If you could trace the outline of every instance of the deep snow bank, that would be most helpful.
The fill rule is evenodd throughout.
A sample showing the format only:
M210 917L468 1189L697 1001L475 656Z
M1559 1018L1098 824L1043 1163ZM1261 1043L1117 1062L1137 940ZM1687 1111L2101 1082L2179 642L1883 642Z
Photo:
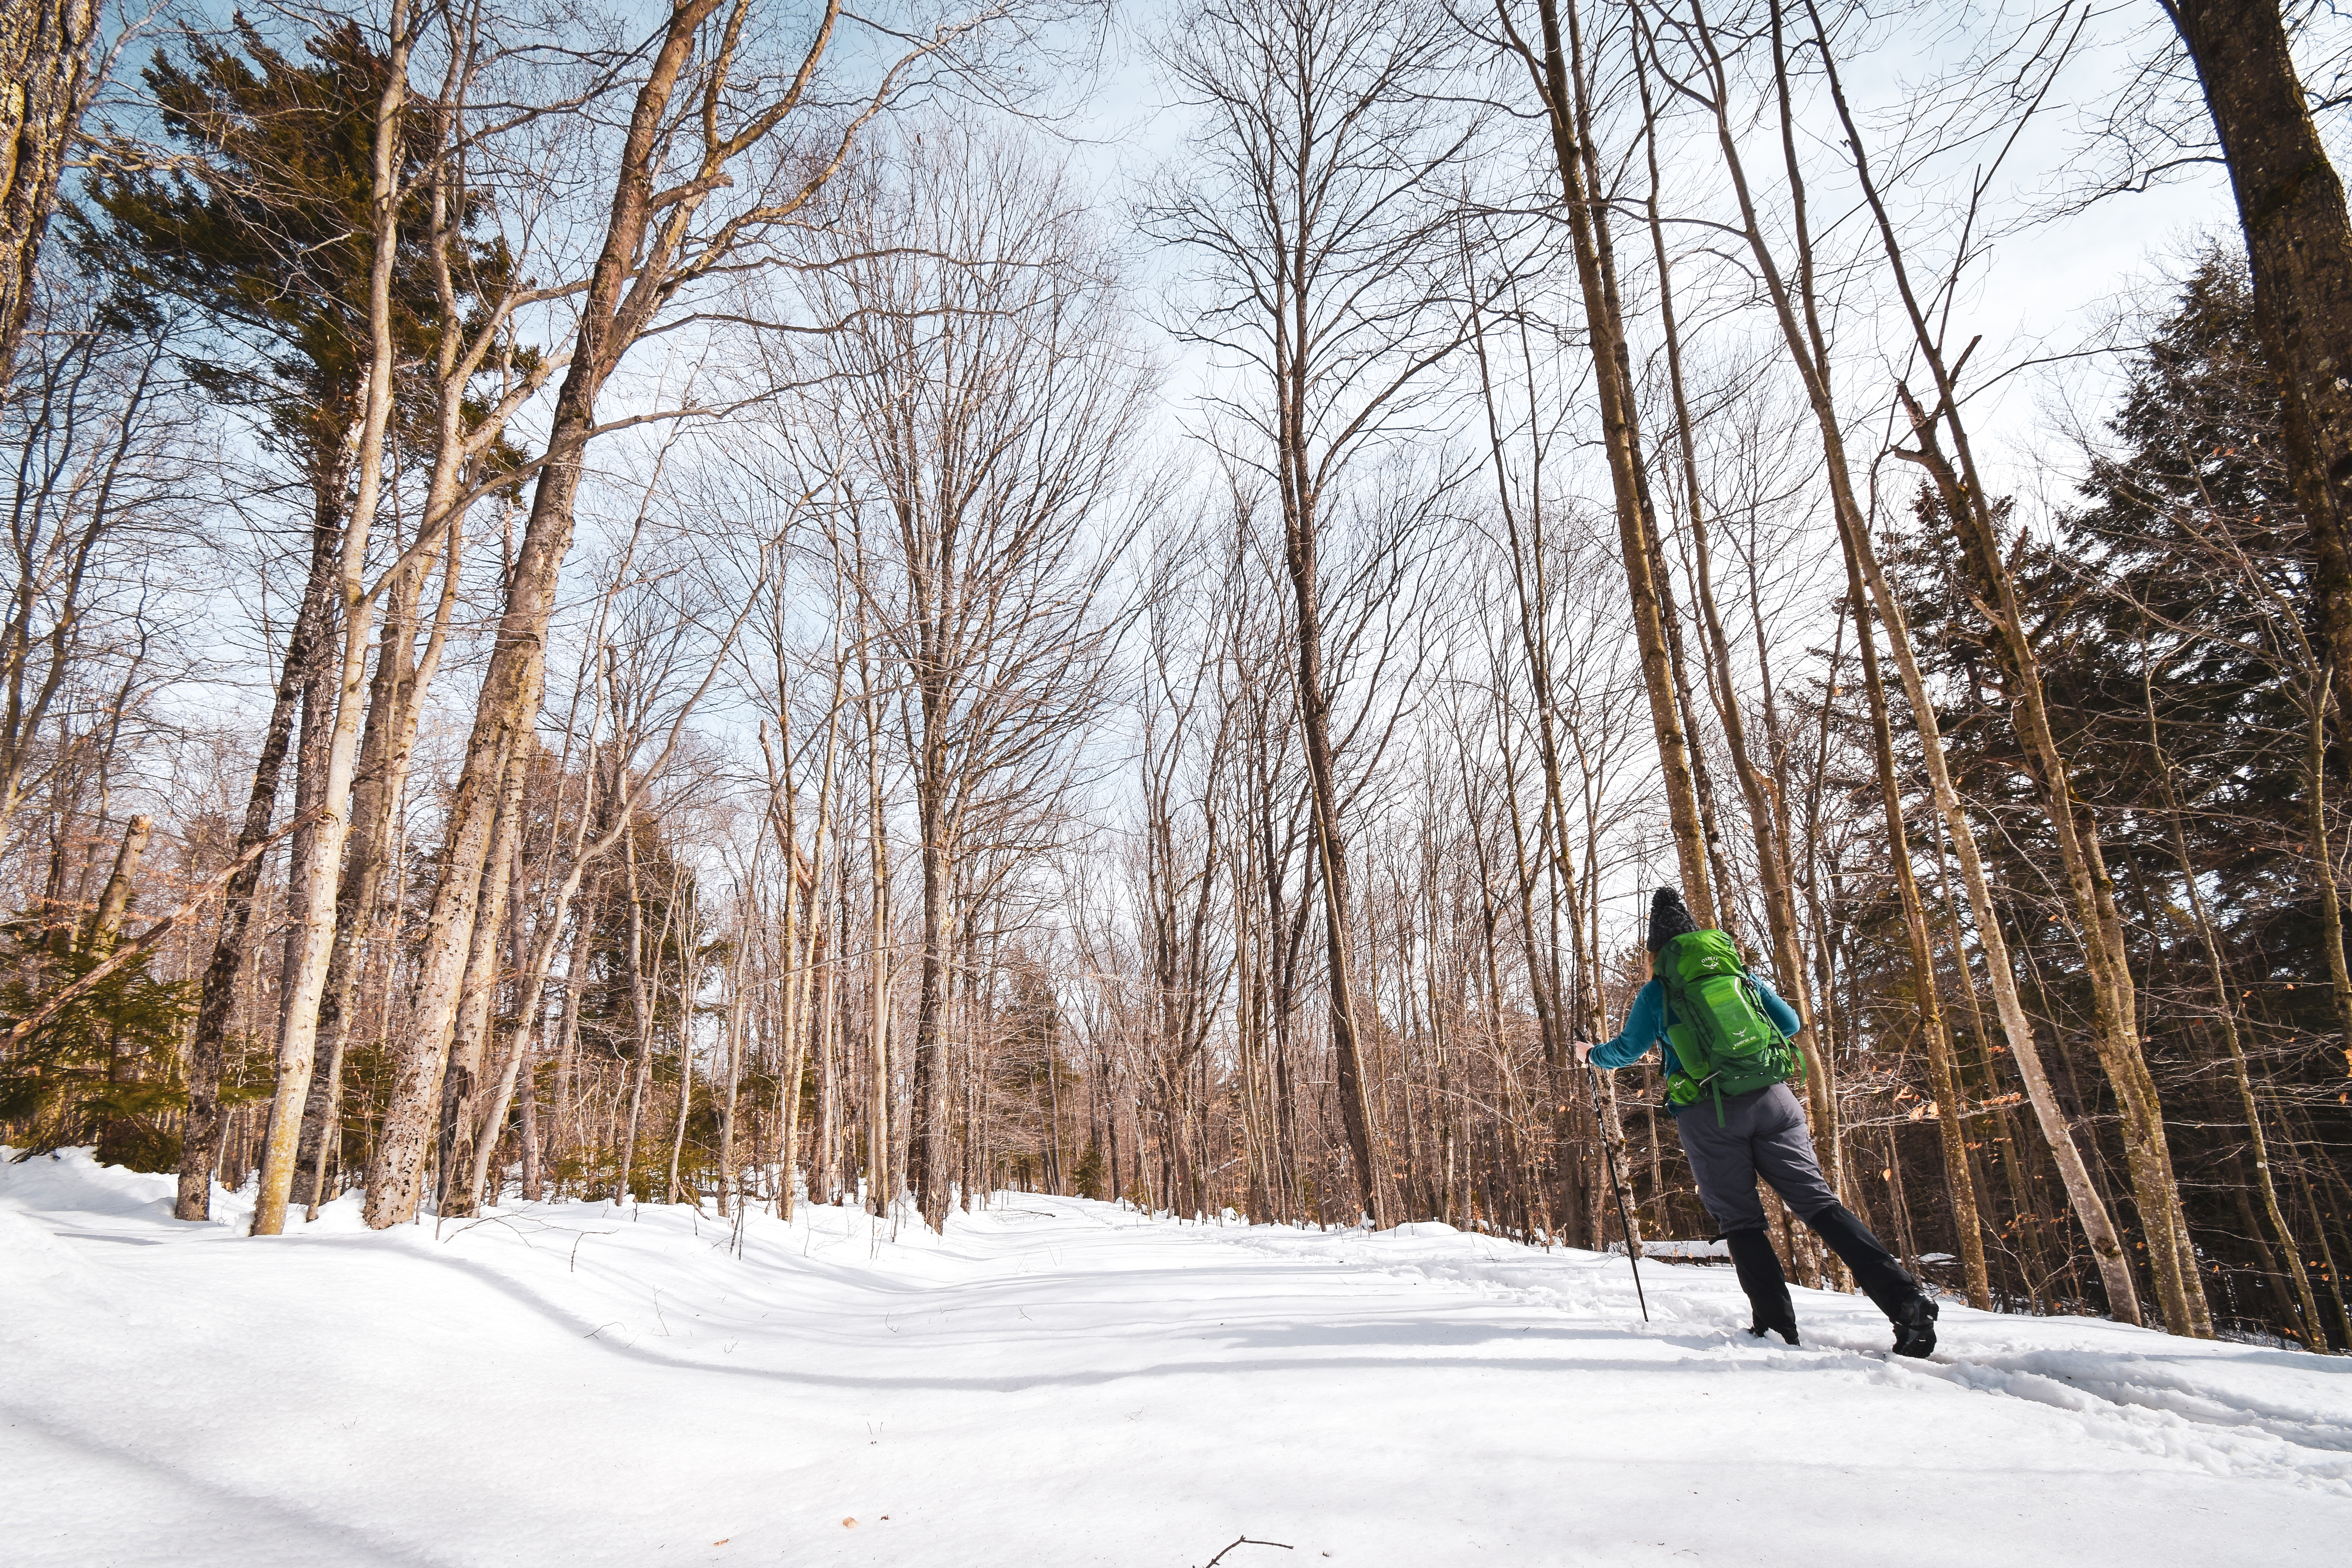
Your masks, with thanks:
M938 1236L833 1207L730 1223L664 1206L516 1205L472 1222L367 1233L348 1199L285 1238L244 1238L245 1202L220 1192L211 1225L170 1220L170 1183L64 1154L0 1168L0 1399L10 1483L0 1490L0 1535L11 1564L523 1563L1200 1564L1239 1534L1295 1548L1238 1547L1225 1563L1640 1563L2338 1562L2352 1517L2352 1361L2185 1341L2093 1321L1999 1318L1948 1305L1936 1362L1891 1362L1884 1325L1861 1300L1798 1291L1804 1349L1757 1345L1727 1269L1645 1268L1652 1324L1642 1325L1624 1259L1535 1249L1427 1224L1378 1235L1172 1224L1103 1205L1006 1194Z

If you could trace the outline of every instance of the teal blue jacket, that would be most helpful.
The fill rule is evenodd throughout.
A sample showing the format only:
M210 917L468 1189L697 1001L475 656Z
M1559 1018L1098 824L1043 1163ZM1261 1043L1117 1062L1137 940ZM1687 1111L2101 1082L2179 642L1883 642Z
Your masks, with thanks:
M1664 1072L1670 1076L1681 1068L1665 1033L1669 1024L1678 1021L1666 1000L1663 983L1654 977L1641 988L1617 1037L1591 1049L1589 1058L1592 1064L1611 1070L1629 1065L1644 1056L1654 1045L1659 1049ZM1749 973L1766 1014L1785 1037L1794 1038L1803 1027L1798 1015L1763 977Z

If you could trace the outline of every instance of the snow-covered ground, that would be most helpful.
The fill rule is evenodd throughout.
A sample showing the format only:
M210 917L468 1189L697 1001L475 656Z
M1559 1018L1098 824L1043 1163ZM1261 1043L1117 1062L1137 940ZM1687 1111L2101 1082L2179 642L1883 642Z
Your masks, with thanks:
M2346 1563L2352 1536L2352 1361L2176 1339L2092 1321L1997 1318L1948 1304L1933 1363L1891 1362L1884 1325L1861 1300L1799 1291L1803 1349L1755 1343L1728 1269L1653 1265L1643 1327L1624 1259L1534 1250L1427 1224L1378 1236L1167 1223L1102 1205L1012 1194L934 1237L832 1207L730 1227L677 1208L512 1207L476 1223L368 1234L350 1203L283 1239L244 1238L245 1205L224 1193L209 1226L171 1221L168 1179L103 1168L74 1151L0 1170L0 1561L35 1566L875 1564L904 1568L1197 1567L1243 1534L1225 1568L1457 1564L2254 1564Z

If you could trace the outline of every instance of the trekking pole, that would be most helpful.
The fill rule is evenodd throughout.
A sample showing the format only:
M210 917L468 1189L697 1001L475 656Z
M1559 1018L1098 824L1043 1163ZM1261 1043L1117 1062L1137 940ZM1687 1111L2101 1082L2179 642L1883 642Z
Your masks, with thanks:
M1638 1250L1633 1240L1622 1185L1609 1137L1600 1095L1600 1069L1591 1068L1588 1062L1589 1083L1598 1131L1621 1222L1621 1235L1623 1238L1644 1323L1649 1323L1645 1296L1639 1279Z

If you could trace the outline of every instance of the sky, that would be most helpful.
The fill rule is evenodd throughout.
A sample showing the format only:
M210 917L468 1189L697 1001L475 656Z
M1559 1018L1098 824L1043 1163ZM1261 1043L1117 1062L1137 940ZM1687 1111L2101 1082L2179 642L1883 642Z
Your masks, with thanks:
M2108 197L2082 211L2034 219L2032 214L2095 182L2116 155L2098 128L2147 64L2169 47L2170 27L2155 0L2100 0L2089 5L2023 7L1996 4L1897 6L1849 32L1863 46L1844 64L1849 91L1864 123L1891 113L1991 40L2037 33L2057 23L2075 40L2039 110L1991 180L1986 217L2005 230L1964 290L1961 316L1989 341L1973 363L1979 375L2045 358L2060 363L2045 372L2021 367L1987 397L1977 415L1989 435L2032 447L2053 388L2074 395L2112 370L2112 358L2069 359L2113 339L2113 319L2207 235L2234 236L2236 216L2224 171L2213 163L2186 167L2138 192ZM1077 155L1100 171L1108 221L1126 193L1163 161L1181 156L1190 121L1150 57L1150 42L1181 8L1157 1L1124 6L1097 83L1069 123L1081 142ZM2323 14L2300 40L2307 76L2352 40L2352 26ZM1139 272L1152 282L1172 276L1177 260L1163 250L1138 249ZM2341 164L2347 120L2339 110L2321 121ZM1180 405L1195 387L1196 367L1171 376L1171 397ZM2193 102L2179 121L2199 136L2208 130ZM1944 170L1962 181L1981 167L1974 157ZM1181 362L1183 351L1171 342L1163 351Z
M2220 168L2197 165L2144 193L2112 197L2068 216L2025 221L2036 203L2094 174L2107 153L2091 132L2166 37L2164 17L2153 0L2035 12L2010 6L1909 6L1852 24L1859 46L1845 64L1850 89L1865 121L1884 119L1992 39L2061 22L2081 29L2069 62L1991 186L1987 216L2004 229L1960 297L1961 338L1981 331L1987 342L1970 364L1980 383L2012 366L1972 407L1980 451L1996 480L2063 502L2065 475L2078 459L2066 437L2069 420L2095 416L2113 389L2116 316L2205 236L2234 231L2234 211ZM1045 123L1064 136L1092 192L1097 220L1125 245L1143 331L1166 367L1160 438L1181 460L1186 432L1198 427L1201 393L1224 379L1204 356L1164 330L1183 315L1182 258L1134 235L1131 206L1142 180L1182 153L1192 125L1151 56L1151 42L1182 12L1162 0L1117 5L1091 56L1092 69L1067 73L1045 98L1055 111ZM261 640L225 625L207 687L249 708L266 700L267 673L253 653ZM2305 52L2315 58L2340 47L2346 33L2340 22L2310 33ZM1901 325L1883 300L1858 330L1886 341ZM1861 384L1883 399L1884 374L1862 356ZM1950 220L1929 203L1914 210L1926 230ZM659 346L641 352L634 372L644 378L656 372ZM1974 168L1952 164L1941 175L1965 183Z

